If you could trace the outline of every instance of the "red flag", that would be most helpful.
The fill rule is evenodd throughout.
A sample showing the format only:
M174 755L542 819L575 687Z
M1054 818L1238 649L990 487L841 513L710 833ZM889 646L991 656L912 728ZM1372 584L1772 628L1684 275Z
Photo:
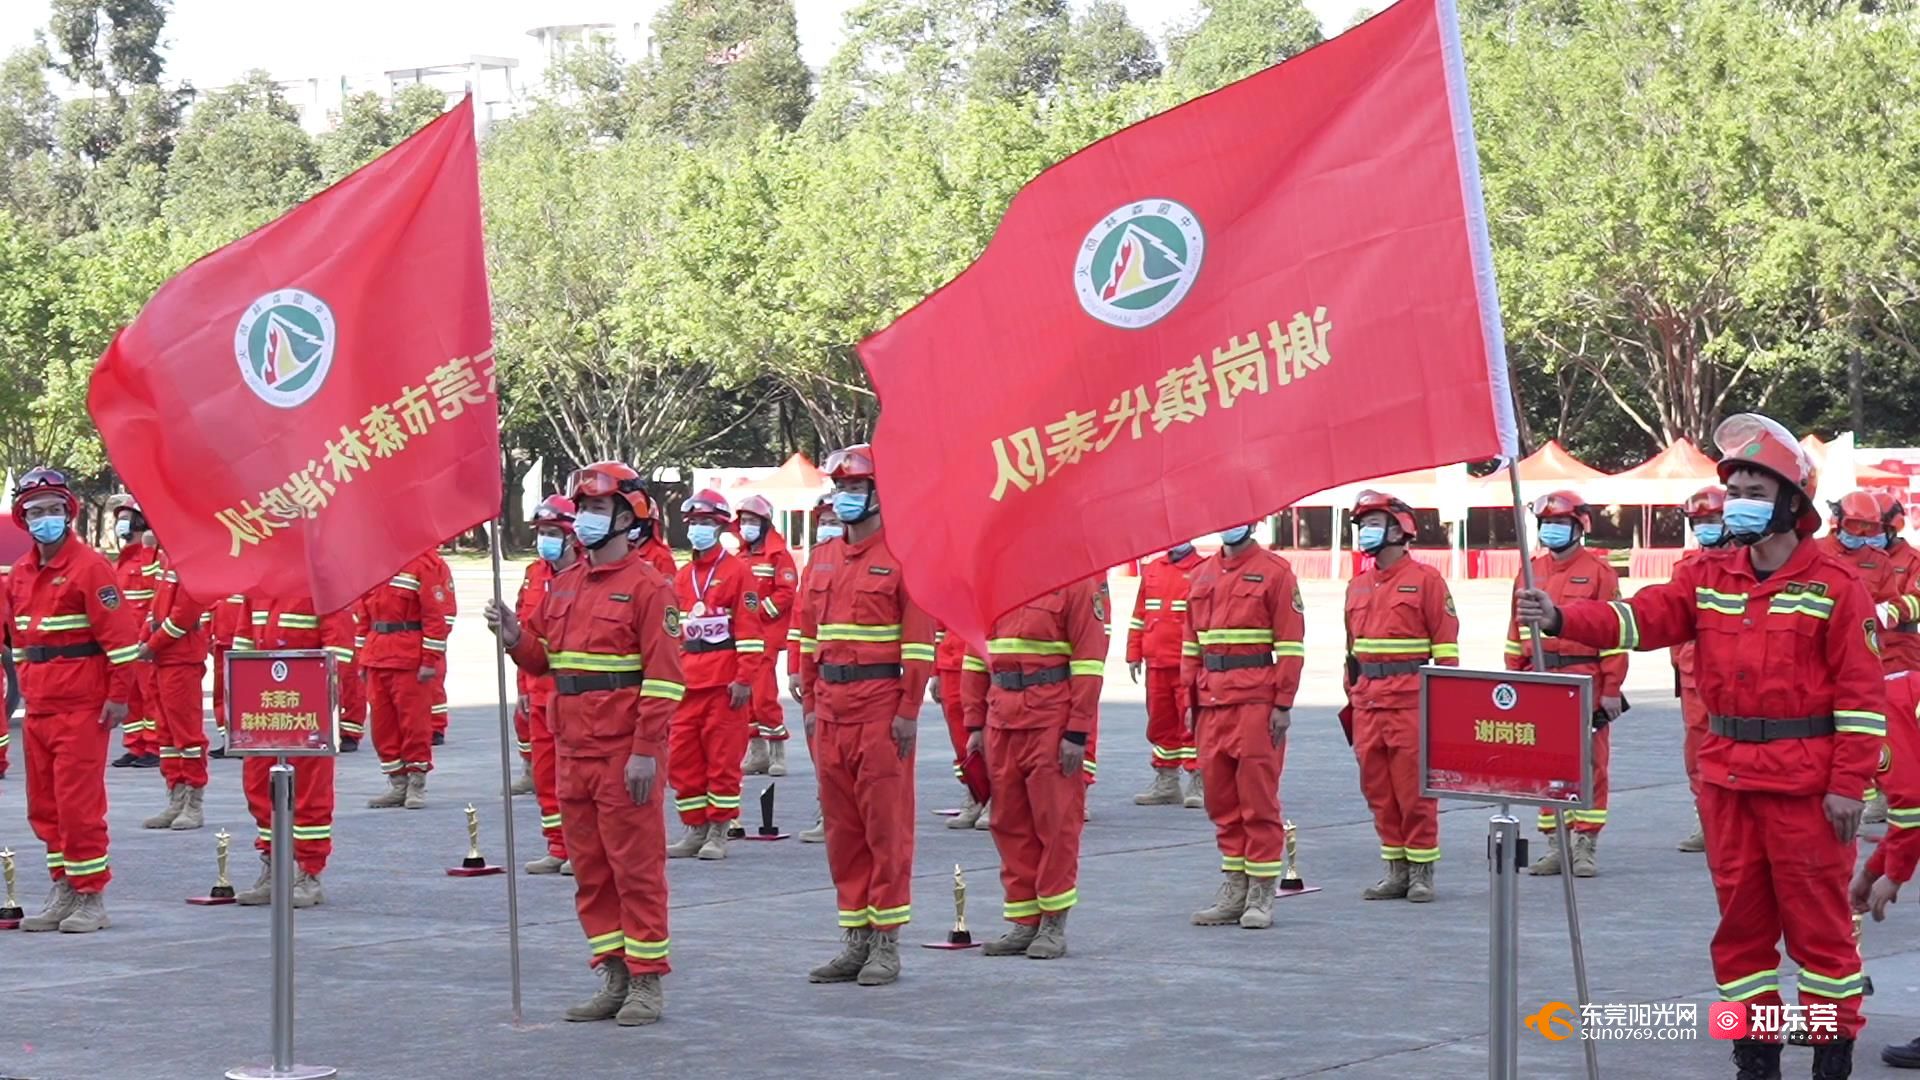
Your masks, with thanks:
M979 642L994 616L1046 591L1172 543L1263 516L1314 490L1393 472L1514 452L1513 420L1452 0L1404 0L1361 26L1285 63L1114 134L1048 169L1015 196L988 248L964 273L862 344L859 351L883 406L874 441L892 543L920 603L962 636Z
M91 379L88 406L111 458L195 596L311 597L323 613L345 606L423 551L499 513L502 478L472 109L468 99L368 165L253 233L200 259L166 283L109 346Z

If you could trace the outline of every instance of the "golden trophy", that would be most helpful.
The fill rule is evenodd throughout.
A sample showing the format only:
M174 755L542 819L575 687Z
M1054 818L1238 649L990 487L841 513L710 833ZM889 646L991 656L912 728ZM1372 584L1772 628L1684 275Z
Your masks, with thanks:
M463 877L484 876L505 872L502 867L489 864L480 851L478 838L479 834L478 814L475 807L470 803L465 807L466 827L469 839L469 850L459 867L449 868L447 872L449 876Z
M954 870L954 887L953 892L956 916L954 924L945 941L924 943L924 947L945 950L963 950L978 947L972 938L965 919L966 885L961 865L956 864Z
M215 836L216 846L216 881L207 896L187 898L187 903L199 906L215 906L235 903L235 890L228 876L228 865L231 836L223 827Z
M15 855L11 848L0 849L0 876L4 876L4 902L0 904L0 929L15 929L24 917L24 912L18 900L16 890L16 878Z
M1291 892L1304 889L1305 883L1298 871L1297 862L1298 830L1296 825L1289 819L1284 821L1284 858L1285 866L1279 886L1280 890Z

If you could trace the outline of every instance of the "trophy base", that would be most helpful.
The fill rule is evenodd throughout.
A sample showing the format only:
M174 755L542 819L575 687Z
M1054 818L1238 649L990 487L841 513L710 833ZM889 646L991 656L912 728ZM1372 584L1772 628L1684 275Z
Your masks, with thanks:
M763 828L758 833L741 837L741 839L753 841L777 841L790 838L790 834L780 832L777 828L770 831Z
M18 921L24 919L24 909L18 906L5 906L0 908L0 921L8 921L6 920Z
M471 855L464 858L461 864L462 868L474 869L485 868L488 864L484 857L479 855Z
M250 1066L242 1066L227 1070L224 1075L227 1080L330 1080L338 1075L338 1070L328 1066L295 1065L285 1071L268 1064Z
M963 811L959 808L946 808L933 811L935 816L946 817L954 817L959 816Z
M736 821L729 826L726 837L730 840L748 839L748 835L742 825Z
M226 896L210 895L208 896L186 898L185 902L191 905L200 906L216 906L231 905L236 903L236 899L230 895Z
M483 864L479 866L468 866L464 865L447 869L445 873L449 876L465 878L496 875L505 873L505 867Z
M923 948L946 951L963 951L982 947L981 943L975 942L956 943L947 941L921 943Z
M1297 881L1291 889L1283 882L1274 893L1275 899L1281 899L1302 896L1322 891L1321 887L1315 886L1309 886Z

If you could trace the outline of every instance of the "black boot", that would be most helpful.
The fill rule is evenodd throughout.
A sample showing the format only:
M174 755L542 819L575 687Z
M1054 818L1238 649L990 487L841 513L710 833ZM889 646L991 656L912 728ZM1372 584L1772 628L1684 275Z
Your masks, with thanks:
M144 754L134 757L131 763L131 767L146 769L160 767L161 759L157 754Z
M1737 1080L1781 1080L1780 1064L1782 1047L1780 1043L1757 1040L1735 1040L1732 1052L1734 1061L1738 1068Z
M1912 1069L1920 1069L1920 1037L1906 1043L1885 1046L1881 1053L1881 1060L1887 1065L1895 1068Z
M445 744L445 736L444 732L436 732L432 734L431 745L436 746L441 746Z
M342 736L338 750L339 753L353 753L358 751L360 744L359 739L349 736Z
M224 759L228 756L226 753L225 744L211 749L206 753L209 758L220 759Z
M124 753L120 756L111 762L111 767L120 768L132 767L136 759L136 755L129 751Z
M1815 1045L1812 1072L1813 1080L1846 1080L1851 1076L1854 1039L1839 1039Z

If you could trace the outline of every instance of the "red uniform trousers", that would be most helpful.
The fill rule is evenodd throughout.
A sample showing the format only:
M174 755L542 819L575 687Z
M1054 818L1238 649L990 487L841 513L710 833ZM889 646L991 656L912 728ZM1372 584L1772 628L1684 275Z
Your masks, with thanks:
M212 666L212 702L214 718L217 730L224 735L226 728L226 719L224 707L225 657L230 647L216 642L210 642L209 654ZM341 678L343 687L349 671L343 666L341 670ZM344 707L343 709L343 732L344 730Z
M9 716L3 697L0 697L0 778L4 778L9 770L8 755L12 739Z
M1412 862L1434 862L1439 858L1437 799L1421 798L1417 742L1418 708L1372 709L1355 707L1355 750L1359 763L1362 790L1375 819L1383 860L1405 859Z
M531 748L531 765L536 800L541 816L541 827L549 855L564 860L569 856L564 837L558 793L556 742L548 719L549 691L537 691L530 699L527 711Z
M1086 788L1091 788L1097 781L1097 768L1098 724L1096 715L1096 721L1094 729L1088 732L1082 771Z
M205 788L208 782L206 755L209 742L205 734L201 691L204 667L197 664L152 665L150 710L157 718L160 743L161 773L169 787L183 783L192 788Z
M1562 811L1571 831L1577 833L1598 834L1606 824L1609 786L1610 733L1613 728L1609 725L1592 733L1592 758L1594 783L1593 802L1588 809ZM1537 826L1543 832L1550 833L1554 831L1554 818L1551 811L1543 810L1538 813ZM1700 723L1703 732L1706 723L1703 711Z
M288 758L294 769L294 858L300 870L316 876L324 871L332 850L331 829L335 806L335 760L330 756ZM255 849L265 855L272 850L272 790L270 772L274 760L267 757L248 757L243 764L243 784L249 810L256 823Z
M685 824L693 827L708 822L728 822L739 817L742 779L741 766L748 739L748 729L740 712L730 707L728 686L688 689L675 714L669 734L669 782L676 794L675 806Z
M431 738L431 687L418 681L417 669L369 668L367 692L371 709L374 741L382 772L388 775L430 772L433 768Z
M101 892L112 878L108 865L107 799L104 774L110 734L100 726L100 708L94 707L70 711L29 715L25 727L27 812L32 831L47 847L47 863L52 880L66 879L77 893Z
M962 769L969 735L965 726L962 696L962 672L958 670L939 672L940 688L939 698L941 707L954 753L954 774L961 783L965 783Z
M444 663L435 671L431 684L431 732L437 734L444 734L447 729L450 712L446 690L446 681L447 669Z
M1150 666L1146 668L1145 684L1148 719L1146 735L1150 745L1151 764L1154 769L1183 769L1189 771L1201 767L1194 734L1187 729L1186 710L1181 699L1181 672L1179 666L1163 667Z
M864 723L818 722L814 749L829 866L837 894L839 925L844 928L892 929L909 921L914 838L914 756L902 761L892 739L889 720Z
M762 669L752 687L752 699L748 711L751 736L778 742L788 741L790 733L784 721L784 714L779 698L779 684L774 670L776 666L771 657L779 655L784 649L776 651L768 641L769 661Z
M1199 766L1202 770L1206 808L1215 828L1224 872L1243 872L1252 877L1278 877L1283 868L1285 838L1278 791L1284 762L1284 747L1272 746L1270 723L1273 707L1270 701L1201 707L1197 727Z
M1751 1006L1780 1006L1777 944L1784 935L1788 954L1800 966L1799 1003L1835 1005L1840 1038L1854 1039L1866 1023L1859 1012L1865 983L1861 957L1853 937L1848 885L1855 864L1856 844L1838 842L1824 814L1822 794L1791 795L1734 790L1703 783L1698 801L1721 918L1710 948L1722 998Z
M630 974L669 973L668 891L662 787L657 779L645 805L635 806L625 784L626 754L607 757L560 756L557 771L558 793L567 850L571 852L575 871L576 909L591 950L593 967L623 957ZM667 763L656 756L656 777L665 774Z
M986 746L993 793L991 833L1001 858L1001 877L1004 893L1003 916L1011 922L1036 925L1042 912L1063 912L1077 903L1077 863L1085 816L1086 782L1080 777L1062 775L1060 764L1061 727L1012 729L987 727Z
M341 703L340 733L342 737L357 740L365 737L368 703L368 690L366 682L360 678L359 670L349 665L338 667Z
M1701 791L1697 758L1700 744L1708 729L1708 712L1695 687L1683 685L1680 694L1684 727L1683 742L1683 762L1691 790L1697 801Z
M158 722L153 713L153 665L139 664L129 685L128 716L122 727L122 742L124 750L139 756L158 755L161 746L158 730Z

